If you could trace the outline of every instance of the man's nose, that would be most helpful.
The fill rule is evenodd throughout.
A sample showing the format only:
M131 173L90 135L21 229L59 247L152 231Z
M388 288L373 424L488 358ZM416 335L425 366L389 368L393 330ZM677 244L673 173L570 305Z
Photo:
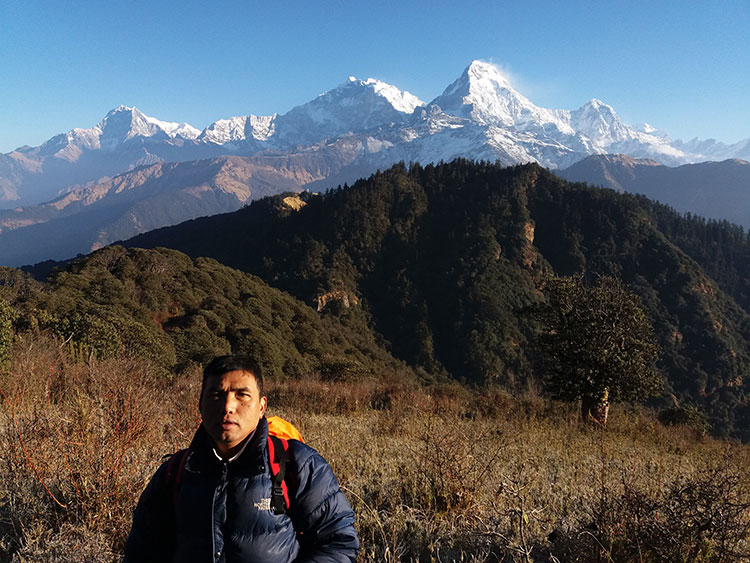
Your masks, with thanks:
M231 393L227 393L224 403L224 409L225 413L231 413L235 412L237 403L236 397Z

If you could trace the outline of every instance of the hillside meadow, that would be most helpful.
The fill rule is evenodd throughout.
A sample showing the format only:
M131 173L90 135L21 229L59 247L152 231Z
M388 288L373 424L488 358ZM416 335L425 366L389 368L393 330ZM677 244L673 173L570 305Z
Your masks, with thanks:
M420 385L388 374L327 381L311 376L267 381L271 413L293 420L307 441L329 460L355 510L363 547L359 561L737 561L750 556L750 451L747 446L710 438L689 427L662 426L650 411L636 406L614 405L606 429L581 424L577 405L549 401L532 388L514 396L498 389L478 388L471 391L455 384ZM72 356L64 342L45 333L28 333L15 338L0 379L0 561L118 562L138 496L165 455L187 445L199 421L197 404L201 376L198 366L166 374L145 360L122 355L102 360Z

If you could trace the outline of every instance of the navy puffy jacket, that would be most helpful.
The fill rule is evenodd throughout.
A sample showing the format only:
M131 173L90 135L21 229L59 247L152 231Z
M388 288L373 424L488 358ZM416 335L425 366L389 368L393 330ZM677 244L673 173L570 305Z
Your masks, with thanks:
M166 562L270 563L335 562L347 563L355 561L359 546L354 526L354 514L328 464L315 450L296 440L289 440L290 461L287 465L286 479L290 492L290 507L287 514L277 515L271 511L272 482L267 449L268 426L264 416L249 443L238 459L230 463L219 460L213 452L210 438L201 425L192 441L177 492L166 481L167 461L160 467L141 496L133 517L133 525L125 548L125 561L129 563Z

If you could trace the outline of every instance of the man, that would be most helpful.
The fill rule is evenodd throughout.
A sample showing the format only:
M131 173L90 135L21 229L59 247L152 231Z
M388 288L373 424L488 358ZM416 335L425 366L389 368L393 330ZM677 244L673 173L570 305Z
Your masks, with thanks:
M273 477L268 449L267 399L264 395L262 375L256 361L245 355L220 356L205 366L200 399L202 421L184 458L184 464L164 462L141 496L133 517L133 525L124 550L126 563L157 562L283 563L288 562L353 562L360 548L354 526L354 514L328 464L315 450L296 440L290 440L284 480L288 485L289 508L281 513L272 506ZM172 477L179 470L180 478Z

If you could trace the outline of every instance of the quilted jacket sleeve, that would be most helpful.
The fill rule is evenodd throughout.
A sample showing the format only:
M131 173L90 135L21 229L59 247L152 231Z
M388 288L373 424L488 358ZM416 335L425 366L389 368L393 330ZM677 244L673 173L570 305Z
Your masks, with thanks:
M133 521L130 533L126 542L124 563L141 563L158 562L163 563L172 559L174 546L173 509L165 483L165 475L167 463L165 462L154 475L141 496L133 515Z
M349 563L355 561L359 548L359 542L354 525L354 513L342 491L328 463L317 452L303 445L299 456L293 452L293 457L298 461L296 491L290 513L301 542L301 550L294 563Z

